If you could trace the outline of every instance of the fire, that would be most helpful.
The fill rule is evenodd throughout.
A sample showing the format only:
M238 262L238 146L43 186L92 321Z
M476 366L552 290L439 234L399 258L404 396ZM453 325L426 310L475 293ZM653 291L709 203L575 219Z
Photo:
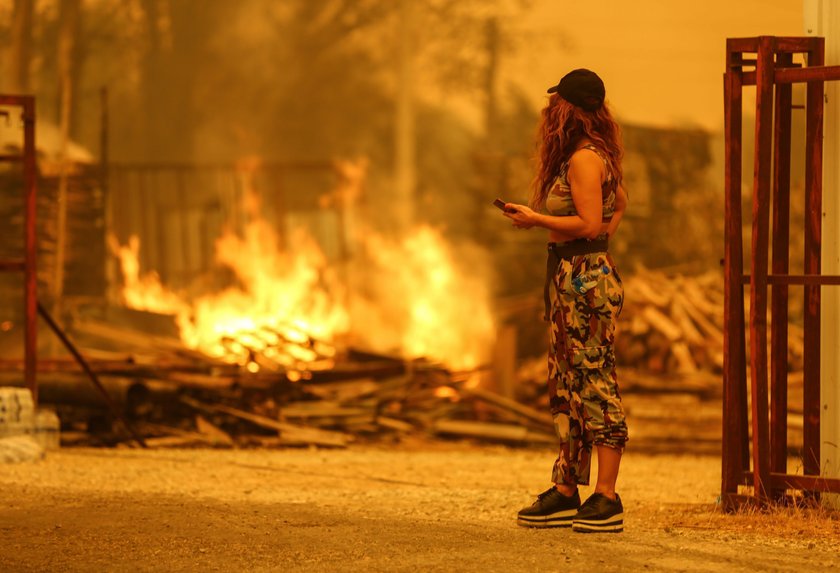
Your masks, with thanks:
M119 259L124 285L122 293L125 305L130 308L165 314L178 314L189 310L189 306L182 301L180 297L163 286L157 273L152 271L141 276L139 260L140 242L137 236L131 236L127 245L121 245L112 235L109 239L109 245L113 254Z
M187 346L243 366L253 373L265 368L293 372L315 363L330 363L336 339L345 337L374 350L398 353L409 358L425 357L456 369L472 369L486 361L493 342L495 328L489 308L489 295L477 252L469 253L470 267L459 266L455 251L436 230L429 227L416 228L399 241L368 233L362 245L369 264L356 265L363 273L356 276L359 286L348 293L348 286L340 282L316 242L305 232L297 230L288 242L295 245L294 252L280 250L277 236L267 222L255 216L240 235L227 230L215 244L216 262L232 270L238 283L222 291L187 301L163 286L155 273L139 274L139 242L134 236L125 247L112 240L112 250L119 257L124 278L123 301L132 308L175 315L182 339Z
M177 315L182 338L190 347L200 349L214 356L223 357L233 354L243 358L249 354L259 354L284 366L311 362L331 352L330 342L349 330L349 314L340 303L342 288L327 266L325 257L315 242L305 233L297 231L291 242L296 245L293 253L278 250L276 234L264 220L256 219L247 226L243 238L228 230L216 243L216 261L234 271L240 285L194 300L190 314Z
M296 247L294 253L279 252L275 233L262 219L256 219L247 225L243 238L228 230L216 243L216 261L233 271L239 283L218 293L209 294L188 302L162 285L156 273L139 274L139 241L133 236L126 247L112 241L112 250L120 261L124 279L123 302L130 308L174 315L183 341L188 346L212 356L239 363L254 373L262 368L290 368L324 359L334 353L331 343L336 337L348 330L348 313L337 301L336 284L328 285L330 277L323 254L314 242L302 233L294 239Z
M490 308L487 274L486 255L476 248L468 248L460 254L447 242L439 231L425 225L414 229L400 240L388 240L372 233L365 240L368 255L373 263L364 282L373 285L373 292L366 300L356 296L353 317L362 317L367 328L355 334L375 348L387 349L397 344L402 353L411 358L425 357L442 362L452 369L472 369L487 361L495 334L495 326ZM470 261L465 266L460 260Z
M460 396L457 391L453 388L448 386L438 386L434 391L434 395L439 398L444 398L456 401Z

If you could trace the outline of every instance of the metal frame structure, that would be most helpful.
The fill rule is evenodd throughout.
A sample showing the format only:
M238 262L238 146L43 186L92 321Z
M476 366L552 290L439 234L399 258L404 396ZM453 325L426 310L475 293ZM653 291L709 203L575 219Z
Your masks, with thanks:
M0 161L13 162L21 162L23 166L24 184L24 252L22 258L0 260L0 272L22 272L24 277L24 380L26 385L31 391L35 405L38 405L38 390L36 377L37 357L37 285L36 205L37 181L35 135L35 96L7 95L0 95L0 106L22 107L22 116L24 136L23 153L19 155L9 154L0 155Z
M782 497L787 489L815 492L840 492L840 479L820 478L820 289L822 285L840 285L840 276L821 275L822 157L824 81L840 80L840 66L824 66L824 38L812 37L763 37L727 39L727 69L724 75L725 122L725 194L726 198L723 433L722 454L722 504L730 509L751 501L763 502ZM787 405L788 289L795 284L804 286L804 424L803 475L787 474ZM805 246L804 275L789 274L790 216L790 180L792 83L807 82L806 111L805 190ZM752 231L749 274L744 275L741 202L742 87L756 85L755 154L752 200ZM749 285L749 320L745 322L744 285ZM739 484L753 487L752 496L738 495ZM769 299L771 321L768 357L768 287L772 287ZM805 54L807 66L794 63L795 54ZM750 342L749 365L746 352L746 333ZM772 261L768 268L772 243Z

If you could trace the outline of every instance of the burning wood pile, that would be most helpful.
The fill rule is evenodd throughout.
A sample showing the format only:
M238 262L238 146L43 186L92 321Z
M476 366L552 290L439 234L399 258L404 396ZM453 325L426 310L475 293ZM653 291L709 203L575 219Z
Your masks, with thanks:
M341 278L311 239L297 235L294 251L281 251L272 227L255 214L240 234L227 233L216 242L216 261L234 278L224 288L189 296L168 289L154 273L141 274L138 265L139 242L132 240L126 247L113 240L111 250L119 257L123 274L122 307L97 305L75 307L68 322L69 331L135 433L151 445L281 446L302 445L341 447L356 439L413 434L468 436L529 444L552 439L550 416L487 390L484 369L492 345L494 328L486 282L475 272L480 260L472 255L464 269L439 233L429 228L416 228L397 241L366 234L366 264L355 264L362 289ZM71 361L43 362L40 393L45 402L60 404L63 425L79 428L78 440L112 443L128 439L126 431L115 431L103 401ZM75 437L64 431L65 442Z
M76 320L71 331L112 399L149 446L279 447L287 446L343 447L354 441L385 438L398 439L412 434L469 437L514 443L551 443L551 420L547 414L480 387L483 372L479 369L455 373L422 359L406 360L355 350L341 351L331 344L311 339L297 340L275 337L271 355L283 353L311 358L308 362L298 361L294 369L273 365L256 371L187 349L180 340L86 317ZM56 404L65 428L75 428L63 433L64 443L109 444L131 441L130 435L108 413L106 405L76 365L68 360L42 361L39 377L42 401ZM166 317L135 313L137 319L165 322ZM263 359L254 352L253 361L263 365Z

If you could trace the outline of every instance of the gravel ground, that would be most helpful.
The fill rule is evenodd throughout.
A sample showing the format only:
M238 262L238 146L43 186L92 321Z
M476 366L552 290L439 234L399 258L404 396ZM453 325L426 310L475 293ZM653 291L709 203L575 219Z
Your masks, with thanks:
M831 513L781 510L765 514L722 515L714 508L719 486L719 458L712 456L650 455L628 452L618 486L626 509L626 531L620 534L582 535L566 530L531 530L515 526L515 513L547 486L553 454L549 451L431 442L388 447L360 446L340 451L314 450L200 450L64 449L39 462L0 465L0 571L584 571L840 571L840 521Z

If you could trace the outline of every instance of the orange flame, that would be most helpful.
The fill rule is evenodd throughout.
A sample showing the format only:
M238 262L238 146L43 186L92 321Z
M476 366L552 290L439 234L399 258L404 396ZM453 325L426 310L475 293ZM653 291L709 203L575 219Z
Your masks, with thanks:
M438 386L434 391L434 395L439 398L446 398L456 402L460 397L458 393L454 388L447 386Z
M119 259L124 285L122 292L125 305L132 309L169 314L179 314L189 310L189 306L182 301L180 297L163 286L157 273L153 271L141 276L139 260L140 242L137 236L131 236L127 245L120 245L114 236L109 236L109 245L114 255Z
M330 278L324 256L315 243L304 234L295 238L296 248L294 254L277 251L275 233L263 220L256 220L247 225L244 239L228 231L216 243L216 260L233 270L240 284L217 293L199 297L190 304L162 285L156 273L139 274L139 240L133 236L126 247L112 241L112 249L120 261L124 280L123 297L126 307L174 315L185 345L210 355L241 364L253 372L271 364L293 368L335 354L330 344L336 336L348 331L348 315L343 307L335 303L337 286L331 290L322 283ZM254 361L254 355L260 355L261 365Z
M366 282L375 286L372 299L364 300L356 298L352 314L363 318L366 329L355 334L376 349L389 349L397 341L402 353L411 358L425 357L442 362L452 369L473 369L488 360L495 333L495 324L491 313L486 266L482 262L486 257L477 248L470 249L460 257L439 231L425 225L414 229L401 240L391 241L371 233L365 239L368 254L374 263ZM459 259L469 261L469 265L458 264Z
M295 245L294 254L277 250L277 236L264 220L258 219L247 225L244 239L228 231L216 242L216 258L218 262L232 269L243 286L229 288L219 293L200 297L194 301L191 316L179 315L178 320L182 338L190 347L198 348L214 356L224 357L232 353L242 356L248 351L261 353L283 365L290 366L297 362L311 362L317 359L319 353L300 345L310 343L313 339L328 343L349 329L349 317L344 307L336 302L340 297L341 288L326 266L326 260L316 243L305 233L298 231L292 241ZM283 356L274 349L284 341L295 343L284 347L289 356ZM328 347L322 347L321 352L329 352Z
M133 236L127 246L111 245L120 260L125 283L123 293L125 304L133 308L175 315L184 344L212 356L241 364L253 372L266 367L293 369L334 356L333 342L345 333L374 350L396 352L410 358L426 357L456 369L471 369L486 361L493 342L494 332L486 280L478 268L476 253L470 253L470 269L457 264L455 250L431 227L419 227L397 242L369 233L364 242L369 260L360 287L349 294L335 276L318 246L308 234L298 230L289 242L296 246L293 254L279 249L276 234L266 222L257 218L247 225L243 238L228 230L216 242L216 261L234 271L240 285L187 302L163 286L155 272L140 276L138 263L139 241ZM349 309L339 302L350 300Z

